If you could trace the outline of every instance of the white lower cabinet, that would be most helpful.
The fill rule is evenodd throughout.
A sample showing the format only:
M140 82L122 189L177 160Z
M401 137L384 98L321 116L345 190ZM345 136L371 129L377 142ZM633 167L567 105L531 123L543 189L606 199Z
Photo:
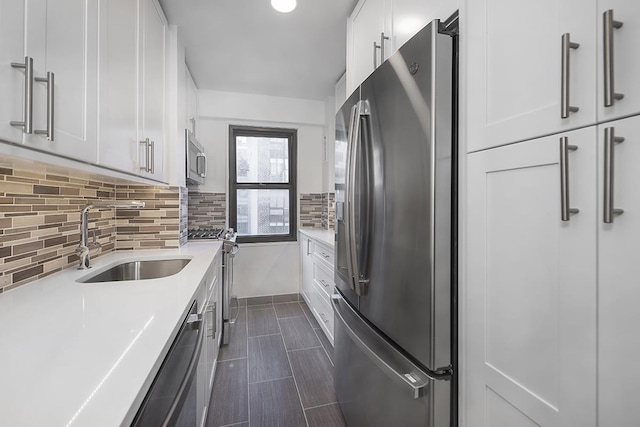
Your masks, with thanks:
M604 137L605 129L612 128L616 137L624 137L624 142L612 144L614 165L611 169L614 187L613 192L613 208L624 210L623 214L613 216L613 223L604 223L604 158L600 157L598 164L599 173L598 220L598 397L598 426L632 427L640 425L640 368L638 364L640 357L640 335L637 330L640 323L640 311L637 306L640 301L640 194L637 187L640 182L640 117L620 120L601 125L598 130L599 138L598 154L603 153L605 148Z
M637 386L640 382L640 341L636 329L640 322L638 278L640 274L640 202L636 188L640 175L636 166L640 153L640 116L472 154L468 156L467 284L463 310L466 316L464 333L466 372L463 382L466 426L633 426L640 420L640 391ZM604 223L605 175L605 161L613 161L607 170L614 185L612 208L622 209L624 213L612 216L613 223ZM562 201L567 200L568 218L562 219ZM566 171L566 194L562 190L562 173ZM607 146L612 146L613 156L604 155ZM625 138L623 142L614 142L612 136ZM568 148L562 150L564 137Z
M302 295L321 328L331 343L333 344L334 331L333 327L334 319L330 299L335 287L333 276L334 261L334 251L332 247L301 232L300 236L301 248L301 275Z
M211 396L221 340L222 324L222 308L220 304L222 293L222 284L221 253L219 252L214 261L214 269L212 282L209 286L207 291L208 295L203 319L205 331L204 345L205 347L200 356L198 366L197 413L196 415L199 426L203 427L206 425L207 413Z
M303 234L300 234L300 238L301 282L302 287L301 292L306 301L310 302L313 291L313 258L312 254L313 248L313 241L307 236Z

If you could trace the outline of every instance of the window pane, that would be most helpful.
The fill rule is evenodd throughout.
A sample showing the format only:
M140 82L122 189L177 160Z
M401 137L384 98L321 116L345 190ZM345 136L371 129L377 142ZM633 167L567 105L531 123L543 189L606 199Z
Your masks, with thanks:
M288 138L261 137L245 136L236 136L236 158L237 182L240 183L289 183Z
M289 190L277 190L249 189L249 190L237 190L237 231L240 236L245 235L272 235L289 234Z

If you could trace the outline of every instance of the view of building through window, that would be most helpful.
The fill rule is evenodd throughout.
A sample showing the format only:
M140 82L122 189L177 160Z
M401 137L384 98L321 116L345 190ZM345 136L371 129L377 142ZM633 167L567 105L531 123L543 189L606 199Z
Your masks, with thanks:
M230 165L235 174L235 208L235 225L239 236L288 236L292 235L291 224L291 209L290 202L292 198L293 186L290 174L292 134L265 131L261 134L251 128L234 128L233 147L235 154L234 164Z

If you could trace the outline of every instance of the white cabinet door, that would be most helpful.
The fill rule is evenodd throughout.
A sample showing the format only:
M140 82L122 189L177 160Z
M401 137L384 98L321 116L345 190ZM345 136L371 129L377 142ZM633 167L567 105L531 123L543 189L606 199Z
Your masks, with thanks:
M148 166L151 170L143 174L158 179L163 179L163 151L165 112L165 54L166 32L166 21L159 5L153 0L143 0L142 43L142 94L141 115L142 119L139 136L140 141L148 139L152 147L145 153L144 149L140 151L140 166Z
M190 129L197 137L197 128L198 106L198 90L188 68L185 65L186 83L186 94L187 116L187 122L185 125L187 129Z
M347 94L350 95L373 71L376 65L380 65L381 49L373 45L380 46L381 34L384 30L385 17L384 10L384 0L360 0L356 6L347 24ZM385 43L385 49L391 49L387 39Z
M548 0L521 2L506 0L478 0L467 3L467 44L468 106L470 112L468 124L468 151L474 151L585 126L596 123L596 47L599 42L596 38L596 0ZM578 49L569 49L569 105L580 108L565 119L561 118L562 36L569 32L571 41L580 44Z
M101 0L100 5L100 57L99 110L100 130L98 144L98 164L132 173L140 173L138 162L139 143L137 139L138 125L138 88L139 80L138 63L139 47L138 40L139 0Z
M468 207L467 282L464 300L466 360L465 394L467 427L526 426L596 426L596 178L596 127L590 127L566 133L472 154L468 158ZM568 152L570 195L570 207L579 209L579 213L571 216L569 221L561 221L559 139L564 136L579 149Z
M604 121L640 113L640 85L638 85L638 76L640 72L640 25L640 2L633 0L598 0L597 24L598 62L598 121ZM613 67L613 89L615 93L624 94L624 98L615 101L610 107L605 107L604 84L606 76L604 70L605 61L604 54L604 12L612 10L613 19L624 24L619 28L614 28L610 34L612 35L613 57L611 63Z
M24 97L25 73L24 69L10 67L10 63L24 63L25 56L24 47L24 20L25 4L24 0L0 0L0 65L0 91L1 95L0 100L0 140L16 143L21 143L23 139L23 128L9 125L11 121L24 122Z
M598 299L598 400L599 426L633 427L638 425L640 420L640 369L637 364L640 359L640 339L638 333L640 322L640 311L637 306L640 299L640 199L638 195L640 148L640 116L616 121L599 126L599 179L598 236L599 240ZM624 143L614 143L614 166L613 170L614 184L614 208L623 210L624 214L613 217L613 223L603 223L603 213L604 133L606 128L613 128L615 136L624 137Z
M301 279L302 293L308 304L311 304L313 289L313 246L314 242L306 236L301 234L300 243L301 269Z
M34 134L25 136L26 145L32 147L88 162L95 163L97 158L97 53L98 49L97 34L97 21L98 17L97 2L81 0L29 0L26 9L26 54L34 59L34 78L45 78L48 72L54 73L54 109L49 113L53 115L53 141L48 140L45 135ZM33 87L33 119L34 131L47 129L47 84L35 81Z
M434 19L446 20L450 16L458 9L458 0L439 0L427 2L423 0L393 0L392 5L392 34L391 47L390 51L385 53L387 57L398 49L421 29Z

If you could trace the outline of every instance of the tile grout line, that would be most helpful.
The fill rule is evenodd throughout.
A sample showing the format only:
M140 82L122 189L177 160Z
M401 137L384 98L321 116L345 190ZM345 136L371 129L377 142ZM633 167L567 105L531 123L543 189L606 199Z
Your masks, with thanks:
M289 354L289 352L293 352L307 350L318 348L322 348L322 344L318 345L320 346L315 346L302 348L289 350L286 350ZM286 349L286 345L285 348Z
M248 357L239 357L237 358L227 359L223 359L216 361L219 363L223 363L228 362L241 360L246 359L248 359Z
M324 404L311 407L310 407L305 410L308 410L320 408L338 404L338 402L332 402L330 403Z
M303 406L301 397L299 389L292 365L290 360L289 353L286 349L286 346L279 321L277 318L278 328L280 329L280 333L283 344L289 365L293 378L300 404L300 407L302 411L306 426L309 427L309 424L304 406Z
M260 384L269 382L273 381L277 381L285 379L293 378L293 373L292 375L284 377L275 378L271 379L258 381L250 383L251 384Z
M268 334L253 336L247 337L250 338L258 338L271 336L280 335L279 333L274 333L276 334Z
M318 329L322 331L321 327L317 329L313 327L306 313L299 302L299 306L300 305L302 310L305 315L305 317L309 323L316 336L320 343L320 345L323 349L332 367L336 367L335 366L332 359L329 355L327 350L323 344L321 339L317 331Z

